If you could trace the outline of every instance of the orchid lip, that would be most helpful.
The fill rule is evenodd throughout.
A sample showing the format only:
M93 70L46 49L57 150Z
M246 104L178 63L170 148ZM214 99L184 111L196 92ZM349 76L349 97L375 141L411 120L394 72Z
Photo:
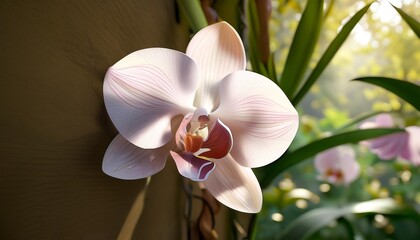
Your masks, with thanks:
M198 108L195 112L187 114L181 122L175 134L175 140L178 147L177 151L171 151L171 155L174 160L181 175L195 181L204 181L216 167L216 161L214 160L220 159L228 155L232 147L232 136L230 130L218 119L213 119L203 108Z
M184 143L185 151L193 153L196 152L201 149L201 145L202 146L204 141L202 136L196 134L192 134L189 132L185 135L184 139Z
M207 179L211 172L215 169L216 165L214 162L204 159L197 157L191 153L183 152L178 153L170 150L170 153L175 162L177 167L180 174L194 181L203 181Z
M225 157L232 149L232 135L228 127L222 123L219 119L215 118L208 114L206 110L202 108L198 108L192 113L186 115L180 125L176 133L175 139L179 150L186 153L191 153L197 157L211 161Z

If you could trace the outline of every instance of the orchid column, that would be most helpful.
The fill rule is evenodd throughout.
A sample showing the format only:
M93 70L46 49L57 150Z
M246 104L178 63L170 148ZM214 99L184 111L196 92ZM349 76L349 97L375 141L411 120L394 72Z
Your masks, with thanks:
M264 76L245 70L246 62L244 47L238 35L232 27L224 21L203 29L195 35L189 44L185 54L174 50L159 48L144 49L130 54L118 62L108 70L104 84L104 92L105 104L110 117L120 134L115 138L106 151L103 163L103 171L113 177L124 179L138 179L150 176L160 171L164 166L169 155L173 158L181 175L195 181L201 181L214 197L227 206L239 211L254 213L260 211L262 204L262 194L258 181L250 168L264 166L279 158L288 148L296 133L298 126L298 116L296 111L280 88Z

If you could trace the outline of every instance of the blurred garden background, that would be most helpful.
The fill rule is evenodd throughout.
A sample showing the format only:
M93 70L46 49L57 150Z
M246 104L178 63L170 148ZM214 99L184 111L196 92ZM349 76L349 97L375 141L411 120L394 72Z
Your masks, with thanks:
M0 142L0 239L184 239L194 236L204 239L416 239L420 239L420 138L418 129L420 125L420 4L418 0L177 0L70 1L59 0L51 2L0 1L0 108L0 131L4 136ZM216 21L226 21L238 31L245 44L249 70L265 75L281 87L299 112L299 130L289 150L274 163L254 170L263 189L264 201L261 212L254 215L239 213L218 204L217 211L209 211L216 201L198 190L199 198L188 189L194 183L184 181L170 160L163 171L153 176L151 180L121 181L105 175L101 169L104 152L116 133L107 115L103 101L103 80L107 69L124 56L136 50L153 47L164 47L184 52L190 38L202 28ZM377 124L381 116L392 120L392 124ZM189 216L186 211L192 202L196 211ZM400 149L410 148L410 154ZM204 219L199 218L206 208Z
M406 213L412 217L373 210L381 203L372 202L371 212L361 214L349 212L337 215L338 210L356 203L378 199L385 199L404 204L418 212L420 208L420 171L417 164L397 158L388 161L384 161L362 144L349 142L348 147L353 149L360 168L360 175L348 184L335 184L320 178L314 163L315 156L311 156L301 163L286 170L264 190L264 209L257 217L255 239L299 239L304 237L310 239L416 239L420 236L418 215ZM415 33L391 4L418 20L419 16L420 1L375 1L355 26L328 66L298 105L300 116L300 128L291 149L293 151L311 142L345 131L358 128L364 121L371 120L381 113L390 113L395 121L395 127L415 126L420 124L419 111L398 96L383 88L350 80L367 76L380 76L404 80L418 85L420 77L420 45L419 36ZM270 50L273 54L276 72L282 74L301 17L307 3L303 1L272 1L272 13L269 24L270 36ZM322 26L319 33L319 39L310 58L307 70L301 69L307 79L337 34L356 12L371 2L367 1L325 1ZM311 41L316 36L305 36L307 41ZM420 97L415 100L420 103Z

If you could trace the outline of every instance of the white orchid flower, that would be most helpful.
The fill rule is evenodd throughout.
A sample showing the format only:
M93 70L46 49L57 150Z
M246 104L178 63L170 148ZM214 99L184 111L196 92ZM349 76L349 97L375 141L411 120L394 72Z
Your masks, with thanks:
M264 76L245 70L246 62L244 47L236 31L227 22L221 22L202 29L191 40L185 54L177 51L161 48L151 48L133 52L108 69L104 83L104 93L105 105L111 119L120 134L110 144L105 154L103 162L103 171L110 176L122 179L138 179L150 176L160 171L164 166L169 155L173 158L181 175L195 181L199 181L223 204L238 211L254 213L260 211L262 204L262 193L258 182L251 168L264 166L279 158L289 146L295 135L298 127L298 115L293 106L278 86Z

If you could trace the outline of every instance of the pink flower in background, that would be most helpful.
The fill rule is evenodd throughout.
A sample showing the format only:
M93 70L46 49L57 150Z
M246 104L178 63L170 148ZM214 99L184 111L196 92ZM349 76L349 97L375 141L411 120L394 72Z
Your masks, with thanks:
M392 134L377 138L368 140L363 142L364 145L368 146L373 153L377 154L378 157L384 160L389 160L400 157L411 162L415 165L420 165L420 127L416 126L405 127L405 132L398 133ZM395 127L395 125L391 115L389 114L381 114L376 117L374 121L369 121L362 124L360 128L364 129L369 128L388 128Z
M242 212L258 212L262 205L262 193L258 182L251 168L264 166L279 158L289 146L295 135L298 127L298 114L282 91L272 81L261 75L245 70L246 60L243 45L236 31L228 23L222 22L207 27L198 32L189 43L186 54L173 50L161 48L152 48L133 52L118 62L107 71L104 84L104 93L105 105L109 115L120 134L112 141L105 154L103 162L103 171L110 176L122 179L138 179L147 177L162 170L169 155L173 158L181 175L195 181L201 181L214 197L227 206Z
M334 148L329 149L316 155L314 161L315 167L319 174L319 178L328 182L332 184L349 184L355 180L359 176L360 172L360 167L356 159L354 150L348 146L339 146Z

